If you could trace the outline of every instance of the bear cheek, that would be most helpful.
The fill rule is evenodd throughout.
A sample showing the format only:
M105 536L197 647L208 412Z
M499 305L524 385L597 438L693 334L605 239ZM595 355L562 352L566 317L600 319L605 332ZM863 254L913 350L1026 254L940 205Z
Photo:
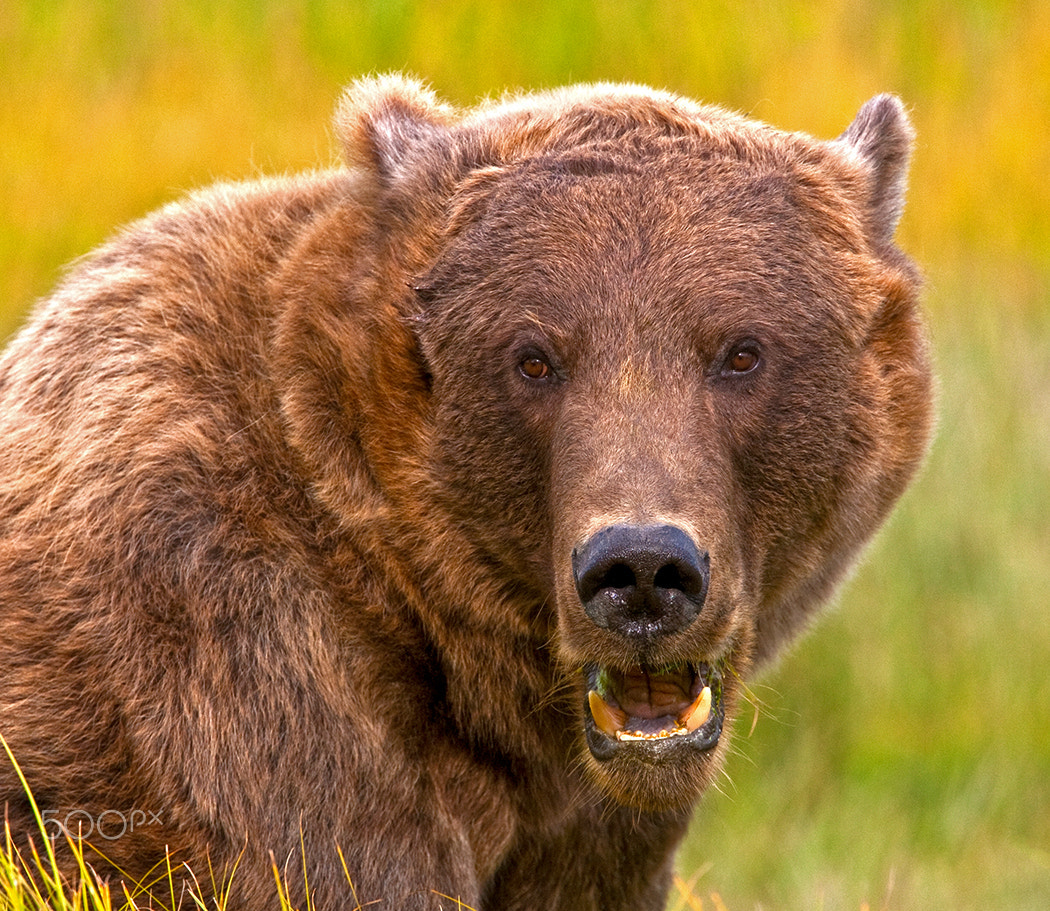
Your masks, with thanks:
M545 599L555 584L551 573L549 452L547 440L501 396L483 393L492 386L479 381L462 385L454 397L445 397L435 415L436 430L434 454L439 491L445 508L455 522L466 530L473 543L494 555L504 565ZM463 396L463 388L473 388L472 396Z
M777 602L819 570L840 542L844 498L851 485L846 466L856 464L863 436L852 418L856 393L848 379L819 386L797 381L790 395L779 397L766 411L762 422L752 427L747 444L735 447L733 459L744 505L740 515L740 541L749 550L744 563L755 568L752 583L759 600L765 604ZM812 402L823 402L823 409L814 409Z

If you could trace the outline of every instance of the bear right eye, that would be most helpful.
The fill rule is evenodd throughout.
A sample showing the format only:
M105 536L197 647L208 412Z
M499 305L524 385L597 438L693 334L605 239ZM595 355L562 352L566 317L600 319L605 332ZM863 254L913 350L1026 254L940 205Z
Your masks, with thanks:
M747 341L736 345L730 350L721 368L722 377L739 377L752 373L761 365L762 359L761 353L757 343L751 341Z

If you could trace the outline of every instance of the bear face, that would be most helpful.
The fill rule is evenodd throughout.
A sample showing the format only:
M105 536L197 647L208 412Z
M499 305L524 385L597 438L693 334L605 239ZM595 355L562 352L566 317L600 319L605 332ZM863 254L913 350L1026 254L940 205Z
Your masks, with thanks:
M825 592L838 580L891 499L926 442L912 431L927 420L924 348L910 309L916 282L906 263L878 249L884 238L866 227L858 182L839 146L755 141L742 149L725 135L635 137L628 149L599 141L488 168L452 194L451 216L436 263L416 284L415 333L433 391L433 460L449 513L538 600L556 605L559 655L585 682L582 715L590 765L605 788L625 802L648 808L690 802L715 776L724 750L721 730L754 659L766 660L811 610L814 589ZM892 345L895 364L879 364Z

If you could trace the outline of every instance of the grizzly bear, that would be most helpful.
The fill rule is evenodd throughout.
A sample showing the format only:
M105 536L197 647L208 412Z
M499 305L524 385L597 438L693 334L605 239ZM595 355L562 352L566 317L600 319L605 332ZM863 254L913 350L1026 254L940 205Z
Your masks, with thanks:
M787 644L831 594L912 476L928 442L931 385L916 270L894 244L913 132L899 100L874 97L839 138L822 142L645 87L598 85L509 98L458 112L409 79L382 76L351 87L335 118L347 165L331 171L208 188L131 226L74 268L8 347L0 365L0 725L52 835L82 836L99 876L154 884L157 903L171 905L171 878L232 910L276 907L275 865L296 904L335 908L662 909L692 805L721 770L745 680ZM28 797L6 758L0 771L0 797L19 845L40 837Z

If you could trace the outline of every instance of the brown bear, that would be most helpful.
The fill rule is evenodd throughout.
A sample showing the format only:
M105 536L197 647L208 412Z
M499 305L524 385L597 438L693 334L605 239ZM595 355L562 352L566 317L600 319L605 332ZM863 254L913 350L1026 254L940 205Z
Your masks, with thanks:
M662 909L691 807L722 767L744 680L780 650L827 599L907 483L926 449L931 385L916 271L894 244L913 132L899 100L874 97L840 138L823 142L640 86L599 85L513 97L457 112L408 79L386 76L353 86L336 113L345 169L206 189L133 225L75 268L9 346L0 364L0 725L52 833L82 834L99 875L156 882L157 903L172 904L163 859L206 900L223 892L228 909L275 907L274 863L297 903L425 909ZM0 800L21 845L37 829L27 796L6 759L0 770Z

